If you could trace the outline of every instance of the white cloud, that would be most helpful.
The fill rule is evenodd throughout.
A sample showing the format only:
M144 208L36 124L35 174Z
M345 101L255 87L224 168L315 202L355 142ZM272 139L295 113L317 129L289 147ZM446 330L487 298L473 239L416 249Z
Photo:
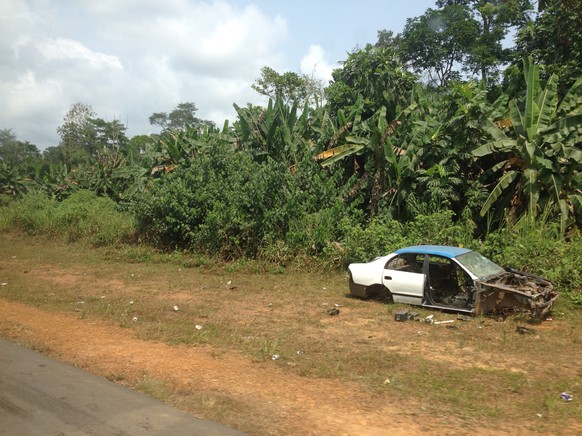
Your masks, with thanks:
M78 41L62 38L58 38L50 40L42 41L37 44L40 51L48 61L73 60L77 60L86 61L92 68L108 68L121 70L122 66L121 62L117 56L109 55L103 53L95 52L86 47Z
M265 65L287 69L283 46L287 37L287 24L280 16L269 17L255 6L238 7L237 2L172 0L80 1L63 4L55 0L14 1L14 7L0 6L0 72L3 79L0 85L0 99L5 103L0 128L14 128L20 140L28 140L42 148L58 144L56 130L72 103L81 102L91 105L99 116L105 119L129 120L129 136L154 131L147 119L153 112L169 111L180 102L193 101L199 109L197 116L214 121L220 127L225 119L234 117L233 102L244 105L248 102L257 103L261 97L249 86L260 74L260 68Z
M301 59L300 68L301 73L311 76L322 81L325 85L332 79L332 72L338 65L333 65L328 62L326 54L323 48L318 45L310 45L308 53Z

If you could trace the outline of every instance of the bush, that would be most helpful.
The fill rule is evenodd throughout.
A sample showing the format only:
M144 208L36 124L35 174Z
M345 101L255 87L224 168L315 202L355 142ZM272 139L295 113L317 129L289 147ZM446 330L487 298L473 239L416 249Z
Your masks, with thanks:
M341 258L341 263L344 265L354 262L366 262L376 257L388 254L409 244L404 232L404 226L395 220L390 219L374 218L366 227L359 224L353 225L346 218L340 223L345 232L345 236L342 242L342 249L338 254Z
M289 195L289 172L286 167L271 160L261 164L255 163L247 153L242 153L217 144L200 151L191 167L179 169L160 179L135 207L141 231L148 239L160 245L170 248L200 249L231 258L244 255L255 256L261 246L285 239L290 214L296 213Z
M134 236L136 228L134 217L126 213L119 212L115 203L111 199L99 197L94 193L89 191L78 191L62 202L49 199L45 193L39 192L26 194L22 199L14 202L5 207L0 209L0 228L7 230L13 230L22 231L31 235L41 235L51 237L63 237L70 241L85 240L96 246L105 245L129 240Z
M53 234L51 217L51 213L55 205L55 201L50 199L42 192L32 192L24 195L20 200L15 200L0 208L0 229L5 231L14 230L23 232L32 235L44 234L49 236Z
M489 234L481 245L480 250L502 266L510 266L524 271L543 276L553 281L557 284L560 291L582 291L582 239L579 230L575 228L566 236L561 235L558 223L549 221L543 217L538 218L525 215L518 222L513 225L506 224L503 228Z
M471 222L453 222L453 211L446 210L433 213L429 215L418 215L414 220L407 223L404 227L404 232L408 241L408 245L439 245L462 246L470 246L472 242L474 226Z

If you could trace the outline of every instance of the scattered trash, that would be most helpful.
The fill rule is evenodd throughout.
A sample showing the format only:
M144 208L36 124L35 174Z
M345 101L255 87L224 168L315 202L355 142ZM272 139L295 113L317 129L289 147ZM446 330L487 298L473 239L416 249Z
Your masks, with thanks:
M521 334L532 334L536 331L534 330L523 326L519 326L519 324L516 328L516 332L520 333Z
M343 307L343 305L339 304L338 305L337 303L333 305L336 307Z
M135 304L134 303L134 301L133 300L128 303L131 305Z
M195 325L195 328L200 331L200 329L201 331L203 327L200 325Z
M538 416L540 418L544 417L543 416L542 414L538 413L535 415Z
M230 279L227 283L227 285L231 285L232 281Z
M565 401L571 401L573 400L572 396L565 392L562 392L559 397Z
M0 286L7 286L8 283L4 282L2 283L0 283Z
M179 311L179 307L176 305L175 304L173 308L175 312Z
M386 378L384 382L383 383L384 385L389 384L391 383L389 378Z
M270 301L267 305L267 307L272 307L273 306L271 302Z
M339 309L335 308L331 308L333 309L328 310L328 314L331 316L334 316L339 315L340 312Z
M396 312L395 315L395 321L401 322L406 321L409 319L408 312L408 310L402 310L404 311Z
M467 316L463 315L459 315L457 318L457 320L467 322L471 320L471 318Z
M132 321L135 322L139 319L137 317L133 317Z
M304 353L305 352L300 350L295 353L298 355L303 355Z
M277 354L273 354L271 358L274 361L278 360L280 356Z
M102 299L106 298L106 296L104 295L99 298Z
M446 320L442 321L435 321L431 324L436 324L434 325L441 324L445 324L452 323L455 321L453 320Z

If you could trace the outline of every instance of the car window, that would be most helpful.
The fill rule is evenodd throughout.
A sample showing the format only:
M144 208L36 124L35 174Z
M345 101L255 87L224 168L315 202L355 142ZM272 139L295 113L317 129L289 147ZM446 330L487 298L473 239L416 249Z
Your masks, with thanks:
M399 255L389 260L385 265L385 269L417 273L422 273L422 268L424 257L423 255L408 254Z
M458 256L455 259L474 275L480 278L503 273L505 270L501 267L479 253L472 251Z

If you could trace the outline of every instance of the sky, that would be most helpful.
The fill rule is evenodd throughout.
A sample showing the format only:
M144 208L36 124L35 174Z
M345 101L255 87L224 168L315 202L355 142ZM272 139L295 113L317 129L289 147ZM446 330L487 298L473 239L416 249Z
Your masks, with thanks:
M264 65L282 73L289 71L311 75L327 84L331 77L331 71L353 51L377 40L377 32L384 29L401 32L408 18L419 16L435 4L434 0L410 0L406 2L386 0L163 0L0 0L0 129L12 129L18 140L30 142L42 150L59 144L57 129L73 103L80 102L91 106L99 118L109 121L118 120L127 126L127 136L155 133L160 129L149 124L148 117L155 112L169 112L181 102L194 102L198 109L196 116L222 126L225 120L236 120L236 113L232 105L265 104L265 98L251 88Z

